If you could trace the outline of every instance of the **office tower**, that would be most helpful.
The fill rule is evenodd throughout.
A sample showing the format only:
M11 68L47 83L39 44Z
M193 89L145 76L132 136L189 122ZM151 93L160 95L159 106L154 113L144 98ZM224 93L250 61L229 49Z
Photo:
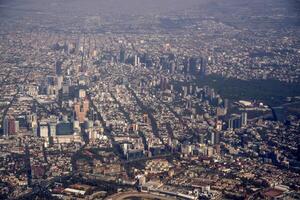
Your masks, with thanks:
M28 145L26 145L25 148L25 165L27 177L27 183L29 187L31 186L32 182L32 177L31 166L30 157L30 153Z
M182 86L183 97L186 97L188 94L188 87L186 86Z
M196 77L197 71L197 67L198 59L196 58L190 58L189 61L189 72L191 75L195 75Z
M134 66L139 66L140 64L140 59L137 54L136 56L135 54L134 59Z
M190 85L189 88L189 94L191 94L192 95L194 90L193 89L193 85Z
M93 128L94 124L92 120L90 120L86 119L84 122L84 129L89 129Z
M168 79L165 77L161 77L160 80L160 86L161 90L166 90L168 85Z
M298 144L297 151L297 158L299 162L300 160L300 144Z
M149 121L148 115L149 114L145 113L143 115L143 122L147 124Z
M228 128L234 130L242 127L242 123L241 116L239 115L232 115L232 116L228 121Z
M38 137L38 125L34 125L32 128L32 133L34 137Z
M55 137L56 135L56 129L57 123L56 119L51 119L49 125L49 129L50 135L51 137Z
M15 128L15 133L18 133L19 132L19 128L20 126L19 121L16 121L15 119L15 126L14 124Z
M19 131L19 123L15 120L16 119L10 116L8 117L6 116L3 121L3 132L5 136L14 135Z
M39 131L40 137L48 138L49 134L48 136L49 131L48 124L47 122L40 122L39 125Z
M27 129L27 125L26 116L25 115L21 115L16 118L16 123L17 133L19 131L19 127L26 127Z
M183 73L186 75L190 72L189 67L189 59L188 58L184 58L183 63Z
M216 114L218 117L221 116L225 116L227 114L227 110L226 109L221 107L217 107Z
M68 42L67 47L68 54L74 54L76 50L76 43L69 43Z
M57 89L60 90L62 89L63 80L63 76L60 75L56 77L57 83Z
M203 77L206 75L207 65L207 59L203 57L202 56L201 61L200 76Z
M28 114L27 116L26 114L27 125L29 128L30 129L31 129L34 136L37 137L38 135L38 128L37 119L37 115L35 114Z
M120 63L125 63L126 56L126 52L124 47L123 46L120 50Z
M285 122L286 121L286 117L285 108L283 107L273 107L271 108L273 116L273 117L275 121Z
M42 149L44 161L46 163L48 163L47 155L45 146L43 145L42 144Z
M205 144L205 135L203 134L201 134L199 139L200 141L199 140L200 144Z
M216 144L215 143L215 134L216 133L212 132L210 134L210 140L212 145Z
M229 102L228 99L224 99L224 104L223 105L225 109L228 109Z
M8 117L5 117L3 121L3 134L4 136L8 136L9 134L8 135L9 128L9 124Z
M64 96L68 96L69 94L70 89L69 85L68 85L64 83L62 87L62 93Z
M213 156L214 152L214 151L213 147L207 147L207 150L206 155L209 157Z
M28 114L27 116L26 114L27 125L28 123L29 127L32 127L37 124L37 118L36 114Z
M220 144L221 136L220 132L215 132L215 144Z
M45 81L43 85L45 86L43 87L46 87L50 85L55 85L55 80L53 76L47 76Z
M75 120L73 122L73 130L77 130L75 129L80 130L80 128L81 130L80 125L79 121Z
M221 131L223 127L222 121L220 120L218 120L216 124L216 129L217 131Z
M163 67L161 68L165 70L169 69L170 63L168 58L165 54L164 56L160 57L160 66Z
M247 113L245 112L243 112L241 116L242 126L247 126Z
M86 91L83 89L79 89L78 93L78 97L81 98L85 98L86 96Z
M220 142L220 133L218 132L211 132L210 135L211 144L214 145L221 143Z
M59 135L69 135L69 136L73 135L75 131L73 123L66 121L62 121L64 122L59 122L56 127L56 134ZM80 129L77 130L80 131Z
M76 117L77 120L81 123L83 123L86 117L87 113L89 110L89 101L87 100L83 100L85 101L78 102L74 104L74 109Z
M151 58L147 57L146 56L145 63L147 68L149 68L153 66L153 62Z
M96 51L95 49L91 51L91 57L96 58L97 58L98 53L97 50Z
M172 83L170 86L170 89L173 93L174 89L174 85Z
M56 69L56 74L57 76L61 76L62 74L62 62L60 61L56 61L55 65Z
M173 74L175 73L176 69L176 64L173 60L171 63L170 61L170 73Z

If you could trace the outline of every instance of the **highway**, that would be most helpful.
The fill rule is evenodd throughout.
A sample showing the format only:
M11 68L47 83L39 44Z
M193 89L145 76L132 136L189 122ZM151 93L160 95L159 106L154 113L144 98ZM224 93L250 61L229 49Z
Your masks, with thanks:
M126 192L118 193L110 196L104 199L107 200L122 200L130 198L138 198L153 199L164 200L175 200L175 198L170 197L166 197L158 195L147 193L136 192L132 191L134 192Z

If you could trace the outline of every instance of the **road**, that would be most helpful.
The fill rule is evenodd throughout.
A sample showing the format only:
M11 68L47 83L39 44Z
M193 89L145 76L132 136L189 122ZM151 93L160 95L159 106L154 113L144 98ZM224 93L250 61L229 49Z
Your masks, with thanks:
M153 133L155 136L155 137L159 138L162 144L164 144L164 143L161 137L160 136L157 123L155 118L152 113L151 109L150 109L143 104L143 102L142 102L134 91L133 89L132 89L128 86L126 86L126 87L131 94L132 94L135 99L137 103L144 112L147 113L148 117L150 120L150 121L152 128Z
M144 198L148 199L169 200L175 200L175 198L169 197L159 196L161 195L156 195L148 193L132 192L125 192L123 193L118 193L113 195L106 198L104 199L107 200L122 200L130 198Z
M17 87L16 85L17 90L16 94L14 94L12 99L4 110L2 115L2 119L1 124L5 123L4 122L4 119L6 116L10 108L17 99L17 95L18 96L20 92L20 88L18 84ZM28 72L25 77L23 81L19 84L22 85L27 81L30 74L30 72Z

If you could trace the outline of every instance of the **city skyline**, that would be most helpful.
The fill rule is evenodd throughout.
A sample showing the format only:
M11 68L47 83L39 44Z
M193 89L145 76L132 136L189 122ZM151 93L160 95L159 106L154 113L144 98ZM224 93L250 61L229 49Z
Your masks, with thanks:
M220 0L89 0L85 1L73 0L0 0L0 199L161 199L226 199L300 199L300 193L300 36L300 2L296 0Z

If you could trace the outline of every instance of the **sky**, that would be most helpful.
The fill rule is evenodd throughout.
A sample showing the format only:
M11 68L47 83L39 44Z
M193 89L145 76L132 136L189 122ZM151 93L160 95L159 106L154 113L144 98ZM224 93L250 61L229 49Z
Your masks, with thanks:
M162 17L185 16L193 13L194 16L199 18L208 17L213 17L226 23L231 22L237 22L239 26L245 24L246 26L250 24L261 23L265 21L273 21L277 24L277 18L281 19L279 26L286 24L290 24L300 26L300 0L0 0L0 19L11 19L10 23L14 23L13 19L25 19L36 24L49 23L55 24L56 22L60 26L67 24L73 24L77 20L80 25L94 17L101 22L114 24L126 23L131 20L133 24L139 16L148 18L151 20L157 16ZM256 17L260 18L259 22L256 22Z

